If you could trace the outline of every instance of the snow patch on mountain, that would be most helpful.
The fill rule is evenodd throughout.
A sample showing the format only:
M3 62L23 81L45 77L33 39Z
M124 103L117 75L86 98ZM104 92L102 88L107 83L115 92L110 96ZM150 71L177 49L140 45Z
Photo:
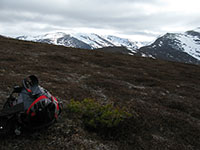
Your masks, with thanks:
M87 44L93 47L94 49L99 48L112 46L116 46L114 44L110 43L104 39L100 36L96 34L92 33L91 34L83 33L76 33L71 35L76 38L81 41L82 41Z
M111 43L112 43L117 46L121 46L125 47L133 53L136 53L136 50L139 49L139 45L138 47L137 42L131 42L131 41L127 39L114 36L110 35L106 35L108 36L104 36L105 39Z
M47 40L51 41L51 44L54 44L59 45L58 41L57 43L57 39L58 39L65 36L66 34L62 32L57 32L55 33L50 33L42 35L34 36L21 36L17 37L17 39L31 41L36 41L34 42L45 40L49 39Z
M197 59L200 60L200 39L198 37L190 35L184 34L179 34L176 36L176 40L177 38L180 42L179 46L180 44L180 46L183 50L185 52Z
M59 32L55 33L47 34L43 35L35 36L35 38L42 39L50 39L55 40L62 37L66 35L66 34L62 32Z

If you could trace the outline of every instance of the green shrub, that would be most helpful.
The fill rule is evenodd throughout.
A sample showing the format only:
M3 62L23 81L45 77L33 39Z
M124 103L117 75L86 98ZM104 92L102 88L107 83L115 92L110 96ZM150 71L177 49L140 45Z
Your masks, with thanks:
M101 105L97 102L91 99L85 99L81 102L72 100L71 101L67 106L67 110L72 113L78 113L80 116L85 126L91 129L95 129L99 130L103 129L109 129L117 127L119 127L124 121L132 116L131 114L122 109L116 108L113 105L109 104L105 105Z
M78 113L82 112L81 109L81 103L78 101L71 100L70 103L71 104L68 104L67 108L69 112Z

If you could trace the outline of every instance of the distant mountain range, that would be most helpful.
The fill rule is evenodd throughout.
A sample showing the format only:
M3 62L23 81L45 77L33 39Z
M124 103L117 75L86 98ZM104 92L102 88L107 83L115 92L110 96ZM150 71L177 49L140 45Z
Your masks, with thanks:
M127 54L140 56L145 57L150 57L154 59L161 59L171 61L176 61L180 62L196 64L200 64L200 28L195 29L197 30L193 30L182 33L168 33L162 36L157 39L153 43L143 42L131 41L127 39L114 36L110 35L104 35L104 36L92 33L91 34L81 33L71 33L69 34L61 32L52 33L43 35L35 36L20 36L16 38L20 40L25 40L53 44L58 45L62 45L68 47L72 47L86 49L97 50L107 52L113 52Z
M86 49L95 49L107 47L126 47L129 51L131 53L136 53L136 50L143 46L144 46L148 43L146 42L133 42L127 39L114 36L110 35L104 35L104 36L92 33L87 34L85 33L72 33L68 34L61 32L57 32L55 33L51 33L43 35L35 36L21 36L17 37L17 39L24 40L39 42L48 43L50 44L61 45L68 47L72 47Z

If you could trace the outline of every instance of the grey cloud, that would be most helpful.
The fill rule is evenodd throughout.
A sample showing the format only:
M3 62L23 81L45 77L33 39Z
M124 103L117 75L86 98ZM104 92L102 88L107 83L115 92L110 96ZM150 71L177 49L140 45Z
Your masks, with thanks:
M15 28L23 29L28 32L32 30L38 30L38 32L43 32L57 29L62 28L76 28L81 27L116 30L118 32L129 35L134 34L144 35L149 36L155 36L159 33L161 34L167 31L163 31L162 27L177 25L190 26L197 26L199 18L198 15L194 15L194 14L186 16L182 12L175 14L172 12L168 12L160 11L162 12L147 13L151 11L151 6L153 6L152 9L161 7L165 7L163 1L157 0L90 0L55 0L13 0L0 0L0 26L2 27L6 25L0 32L5 33L7 29L16 33ZM145 9L147 8L141 6L149 6L149 9Z

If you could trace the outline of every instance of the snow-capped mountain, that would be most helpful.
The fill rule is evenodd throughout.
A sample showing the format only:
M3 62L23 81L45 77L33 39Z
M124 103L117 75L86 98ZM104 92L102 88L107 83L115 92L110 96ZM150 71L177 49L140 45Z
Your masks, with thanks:
M168 33L163 36L159 37L155 42L148 46L143 47L139 49L139 51L140 55L149 57L156 58L173 61L177 61L187 63L200 64L200 28L198 28L195 30L188 31L184 33Z
M24 40L39 42L41 42L58 45L62 45L67 47L71 47L87 49L95 49L107 47L125 47L131 52L129 53L134 53L138 52L136 50L140 48L142 45L143 47L145 43L137 42L133 42L127 39L114 36L110 35L104 35L104 36L92 33L71 33L69 34L61 32L57 32L55 33L51 33L43 35L35 36L23 36L17 37L17 39Z
M109 52L115 52L124 54L137 55L144 57L150 57L154 59L162 59L172 61L184 62L185 63L200 64L200 28L182 33L168 33L158 38L151 44L145 42L141 42L131 41L127 39L114 36L110 35L100 35L92 33L67 33L59 32L36 36L23 36L17 37L17 39L30 41L41 42L58 45L62 45L68 47L72 47L86 49L96 49L100 51Z
M52 33L43 35L33 36L23 36L17 37L17 39L30 41L46 43L50 44L61 45L68 47L82 48L85 49L92 49L92 47L86 43L83 42L75 38L68 34L61 32L55 32L57 33Z

